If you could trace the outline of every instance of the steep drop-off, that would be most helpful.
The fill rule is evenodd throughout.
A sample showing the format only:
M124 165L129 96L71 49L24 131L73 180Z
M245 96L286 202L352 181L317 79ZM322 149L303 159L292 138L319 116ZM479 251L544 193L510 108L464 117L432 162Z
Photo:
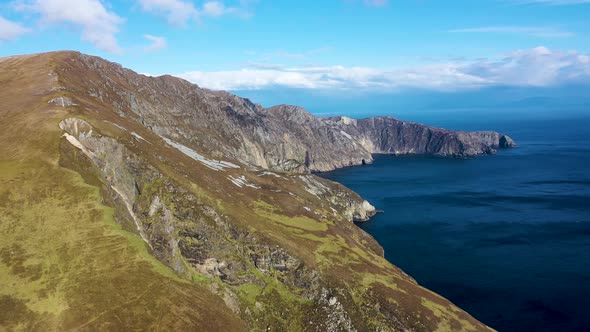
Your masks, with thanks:
M454 132L401 121L386 117L352 121L318 118L300 107L283 105L266 108L226 92L203 89L184 80L169 76L153 78L137 74L116 64L86 55L78 55L76 60L66 63L67 73L84 73L84 75L69 75L67 89L73 95L89 98L88 102L99 103L122 117L134 120L159 135L179 141L211 155L234 159L246 164L279 171L326 171L341 167L372 162L371 153L424 153L447 156L469 156L492 153L502 145L509 146L514 142L506 136L491 132L475 133Z
M464 156L493 152L496 148L512 144L508 137L492 133L456 133L412 124L415 132L389 118L370 120L319 119L298 107L280 106L267 109L225 92L208 91L171 76L148 78L101 59L73 52L57 52L0 59L0 198L0 327L10 330L236 330L347 331L485 331L489 329L450 302L418 285L413 279L384 259L381 247L351 221L368 219L376 210L355 193L341 185L306 173L372 161L370 153L423 153Z
M467 157L494 153L501 148L510 148L516 146L515 142L508 136L491 131L474 132L452 131L399 120L389 117L376 117L357 120L344 117L325 118L325 121L336 125L356 140L370 153L389 154L423 154L448 157Z

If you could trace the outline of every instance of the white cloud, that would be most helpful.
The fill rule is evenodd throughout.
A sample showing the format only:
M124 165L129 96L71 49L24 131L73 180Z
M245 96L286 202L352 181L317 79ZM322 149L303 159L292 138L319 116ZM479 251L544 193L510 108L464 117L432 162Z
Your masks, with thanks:
M206 2L203 6L203 7L202 11L204 15L213 16L220 16L232 11L234 11L230 8L226 8L224 4L220 2L216 1L209 1L211 2Z
M12 40L30 31L29 29L24 27L19 23L10 21L0 16L0 42L3 41Z
M119 30L118 27L124 20L114 13L107 10L99 0L78 0L74 1L68 0L27 0L16 4L16 9L20 11L25 11L39 14L41 25L68 24L82 29L82 40L92 43L98 48L114 53L121 53L122 49L119 45L115 36Z
M463 69L468 74L486 78L497 84L523 86L548 86L581 81L590 82L590 63L588 55L573 51L553 51L543 47L538 47L531 50L525 50L515 51L494 62L481 62L470 65Z
M565 31L556 28L540 27L514 26L489 26L487 27L468 28L449 30L449 32L458 33L500 33L513 34L528 35L537 37L560 38L571 37L575 35L571 32Z
M158 14L164 16L170 24L179 25L185 24L188 20L197 18L199 14L198 10L195 7L192 2L179 0L137 0L142 10Z
M193 20L197 21L202 17L206 16L213 17L217 17L229 14L233 14L242 17L248 17L252 15L246 9L251 3L247 1L240 1L241 7L227 7L222 1L208 1L203 4L201 8L196 7L192 1L182 0L136 0L143 11L148 12L165 17L170 25L184 25Z
M271 65L263 66L259 64L238 70L210 72L193 71L177 75L207 88L223 90L262 89L276 87L320 89L357 89L388 90L402 88L411 88L445 90L458 90L500 85L521 86L547 86L578 82L590 82L590 55L572 51L552 51L542 46L528 50L514 51L494 60L483 59L473 62L460 62L440 63L413 67L386 69L363 67L344 67L340 66L318 67L287 67L279 65Z
M165 38L164 37L160 37L147 34L143 35L145 36L143 37L151 41L151 44L145 47L143 51L150 52L154 52L163 49L167 47L167 42Z
M478 85L487 83L478 77L467 75L457 71L454 65L430 66L392 70L383 70L365 67L349 67L335 66L329 67L281 68L271 66L267 69L261 67L253 68L246 68L235 71L205 72L196 71L185 73L178 76L208 88L221 90L262 89L278 86L294 88L325 89L350 89L354 88L371 89L385 89L401 87L428 87L438 89L455 88L466 86Z

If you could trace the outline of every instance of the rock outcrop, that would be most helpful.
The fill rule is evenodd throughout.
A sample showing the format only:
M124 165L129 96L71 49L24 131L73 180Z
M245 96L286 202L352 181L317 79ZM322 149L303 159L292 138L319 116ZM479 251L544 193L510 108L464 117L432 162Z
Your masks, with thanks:
M357 141L370 153L389 154L424 154L448 157L467 157L494 153L501 148L510 148L516 146L515 142L508 136L491 131L473 132L453 131L427 126L421 124L398 120L391 117L378 117L363 119L353 119L345 117L325 118L325 121L334 125L342 130Z

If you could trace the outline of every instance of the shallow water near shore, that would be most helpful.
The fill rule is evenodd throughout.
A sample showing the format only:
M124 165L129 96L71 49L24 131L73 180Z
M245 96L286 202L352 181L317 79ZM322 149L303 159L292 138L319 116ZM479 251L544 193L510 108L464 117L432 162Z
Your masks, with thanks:
M587 331L590 326L590 316L586 313L590 305L590 119L508 119L504 120L468 119L457 120L447 119L426 123L454 129L475 130L495 130L510 135L519 145L517 149L503 150L495 155L469 159L448 159L418 156L395 156L377 155L372 165L342 169L320 175L342 183L359 193L379 209L386 211L360 226L375 237L384 248L386 257L426 287L446 297L481 321L500 331Z

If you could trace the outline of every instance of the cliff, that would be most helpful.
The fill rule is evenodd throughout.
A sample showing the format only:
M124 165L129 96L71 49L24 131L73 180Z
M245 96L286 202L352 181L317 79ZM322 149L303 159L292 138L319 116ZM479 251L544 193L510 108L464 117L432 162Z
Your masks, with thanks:
M0 325L3 329L46 330L168 330L393 331L486 331L490 329L440 296L418 285L412 278L383 258L383 250L374 239L351 222L369 218L376 209L356 194L340 184L308 174L308 170L325 170L371 161L371 153L426 153L464 156L490 152L512 141L496 133L455 133L412 124L415 133L389 118L371 120L319 119L297 106L278 106L267 109L225 92L210 91L169 76L153 78L140 75L108 61L74 52L57 52L0 59L0 97L3 102L0 112L0 256ZM406 136L408 147L394 140Z
M468 157L496 153L498 149L516 147L515 143L509 136L490 131L474 132L452 131L399 120L389 117L379 117L356 120L345 117L335 117L324 120L335 125L357 141L370 153L391 154L423 154L448 157Z
M301 107L283 105L265 108L250 101L228 93L203 89L184 80L169 76L153 78L143 76L101 59L80 54L75 61L68 62L66 68L71 73L84 73L84 75L70 75L68 90L74 95L93 98L92 102L98 102L107 105L120 116L140 123L158 135L169 138L208 154L233 159L248 165L279 171L328 171L336 168L372 162L371 153L421 153L448 156L469 156L492 153L499 147L512 145L512 140L506 136L491 132L479 133L454 132L401 121L384 117L360 120L324 119L316 117Z

